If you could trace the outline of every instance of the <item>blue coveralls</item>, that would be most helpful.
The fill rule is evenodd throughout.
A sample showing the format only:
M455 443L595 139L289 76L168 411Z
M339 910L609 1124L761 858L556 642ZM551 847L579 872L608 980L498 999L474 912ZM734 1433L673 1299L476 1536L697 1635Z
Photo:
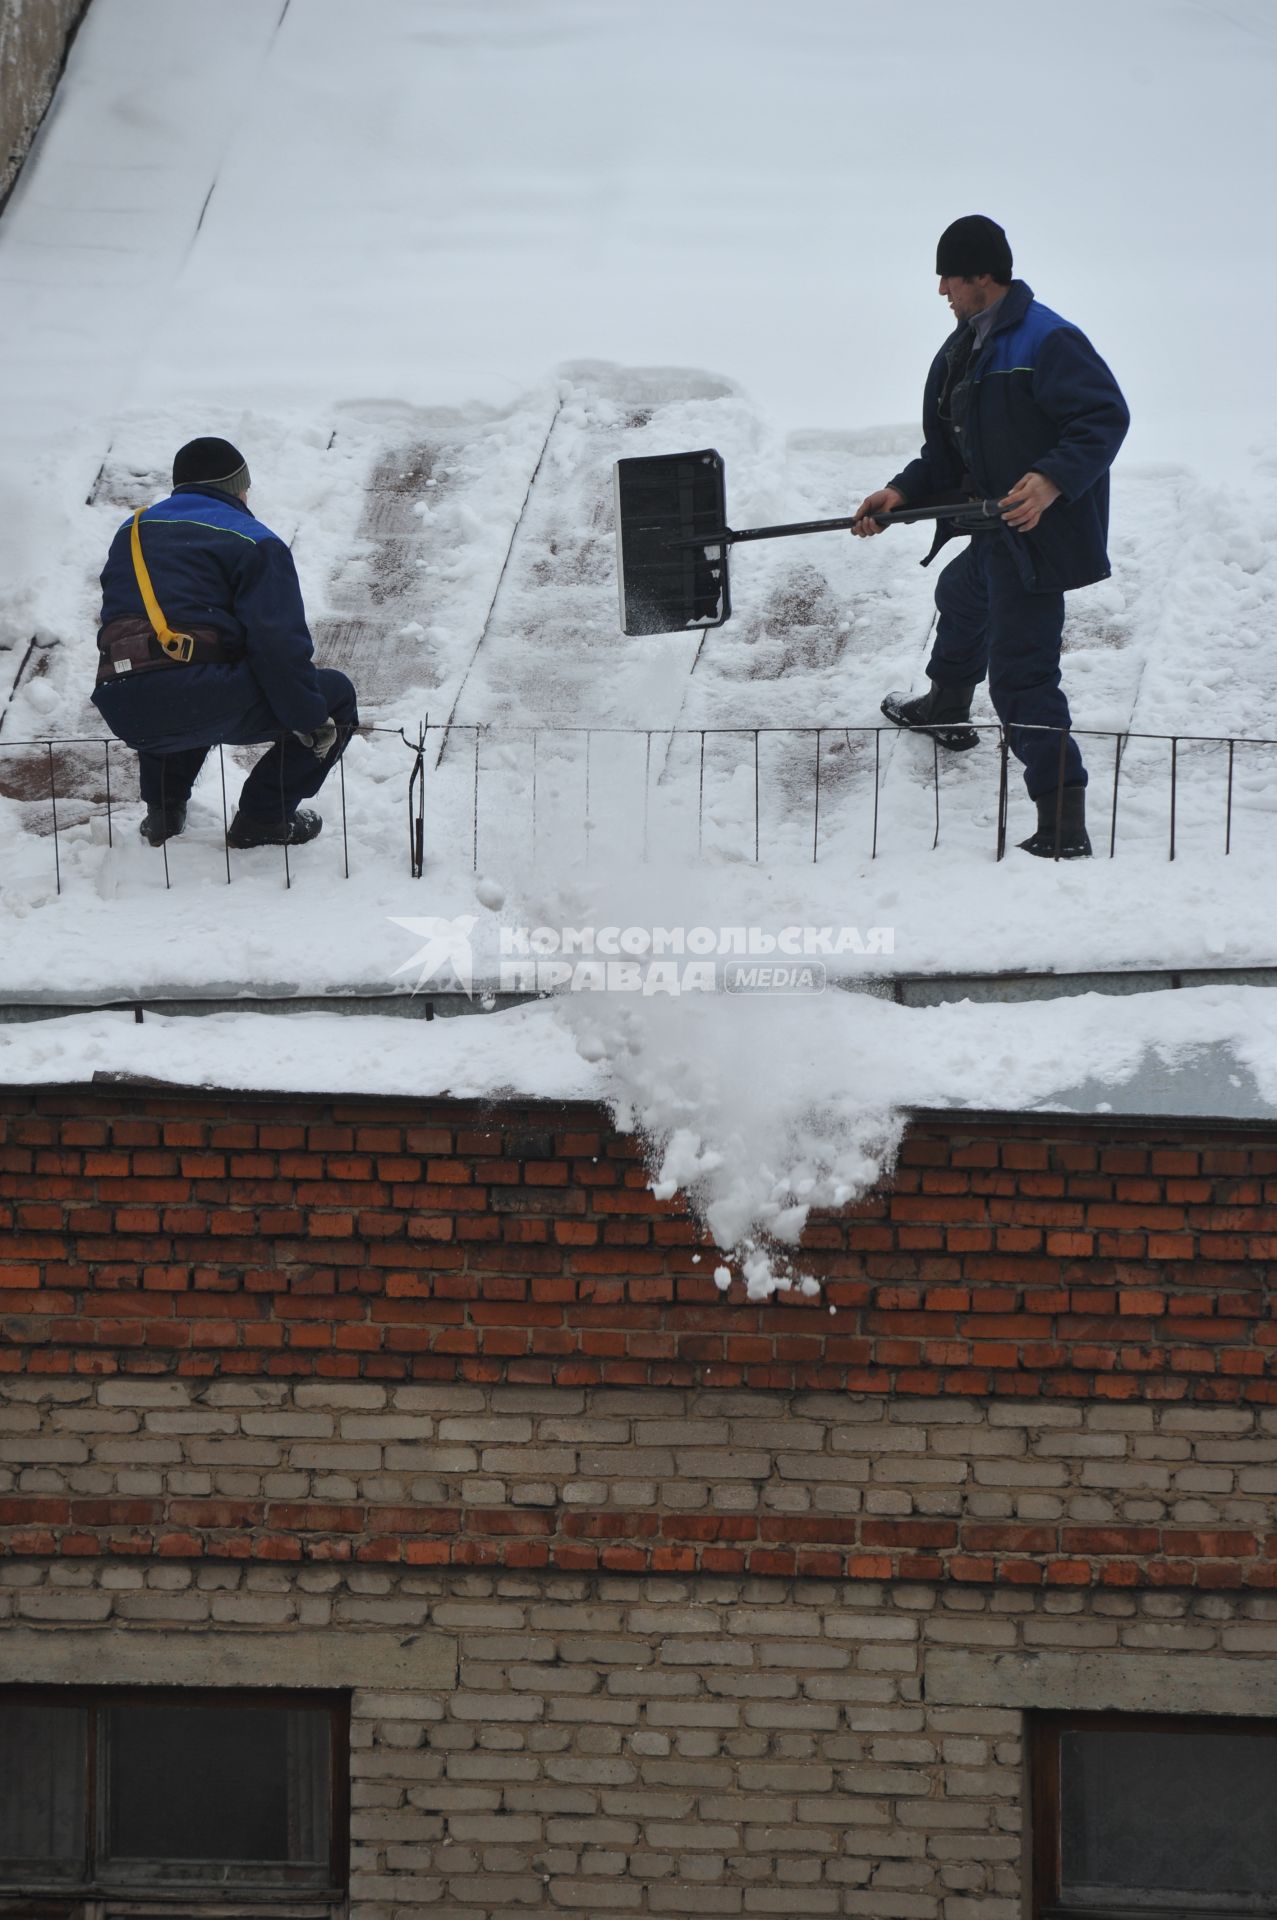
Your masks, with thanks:
M1059 678L1065 592L1107 578L1108 471L1130 425L1126 403L1109 368L1079 330L1037 301L1025 281L1014 280L997 308L988 335L955 379L949 379L953 357L965 347L970 322L962 321L933 360L924 391L924 443L919 456L891 481L911 505L925 505L955 493L1000 499L1031 469L1043 474L1062 490L1032 531L1021 533L1002 525L972 537L966 549L942 571L935 595L939 618L927 676L940 685L973 685L988 673L991 702L1024 769L1027 790L1034 799L1055 789L1060 773L1060 733L1027 732L1027 727L1068 728L1072 721ZM1085 786L1086 774L1076 742L1067 737L1063 783ZM957 531L942 520L925 565Z
M241 821L264 827L292 817L300 802L316 794L358 722L355 690L346 675L316 666L294 562L286 544L253 516L241 498L212 486L189 484L142 513L139 531L156 598L171 629L215 632L224 643L226 659L131 672L99 684L91 698L113 733L138 752L142 801L169 809L186 802L207 752L213 745L274 743L248 774L238 803ZM116 533L102 575L102 628L117 620L147 618L131 557L131 518ZM293 735L312 732L331 718L338 726L337 742L322 761Z

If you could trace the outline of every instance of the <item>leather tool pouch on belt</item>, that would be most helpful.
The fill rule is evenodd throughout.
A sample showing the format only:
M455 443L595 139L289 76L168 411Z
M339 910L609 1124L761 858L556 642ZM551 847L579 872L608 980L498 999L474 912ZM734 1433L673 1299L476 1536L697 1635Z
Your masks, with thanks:
M139 524L142 508L133 514L131 530L131 552L136 579L147 615L146 622L128 617L109 623L99 634L98 643L100 655L97 684L125 675L195 662L223 661L229 657L223 637L214 629L196 628L184 633L171 630L157 599L141 547Z

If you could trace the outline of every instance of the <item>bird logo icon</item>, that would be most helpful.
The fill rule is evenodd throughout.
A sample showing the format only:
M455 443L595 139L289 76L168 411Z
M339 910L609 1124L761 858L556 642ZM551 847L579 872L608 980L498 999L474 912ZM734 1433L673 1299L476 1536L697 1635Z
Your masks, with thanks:
M395 925L402 927L423 942L416 953L394 970L395 976L418 969L418 976L412 990L414 994L433 982L437 985L452 985L444 976L450 972L455 982L468 997L473 997L473 951L470 936L476 920L475 915L464 915L451 919L431 917L413 918L390 917Z

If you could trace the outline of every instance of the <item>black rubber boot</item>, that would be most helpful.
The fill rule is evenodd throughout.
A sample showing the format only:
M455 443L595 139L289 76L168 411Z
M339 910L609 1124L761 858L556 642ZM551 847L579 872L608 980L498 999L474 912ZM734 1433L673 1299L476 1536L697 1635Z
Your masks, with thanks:
M1018 846L1037 857L1069 859L1091 857L1092 848L1085 822L1085 786L1071 785L1063 788L1057 817L1057 791L1037 797L1038 824L1036 831Z
M140 836L153 847L159 847L167 840L182 833L186 824L187 810L185 804L164 808L149 805L145 817L139 827Z
M932 681L926 694L910 697L903 694L888 694L881 704L881 712L897 726L925 731L933 735L941 745L952 751L964 751L977 746L979 737L976 729L964 724L969 718L975 685L945 685Z
M264 846L302 845L314 839L322 829L322 818L312 810L300 808L286 821L281 820L267 823L248 821L237 811L227 832L227 842L233 848L246 849Z

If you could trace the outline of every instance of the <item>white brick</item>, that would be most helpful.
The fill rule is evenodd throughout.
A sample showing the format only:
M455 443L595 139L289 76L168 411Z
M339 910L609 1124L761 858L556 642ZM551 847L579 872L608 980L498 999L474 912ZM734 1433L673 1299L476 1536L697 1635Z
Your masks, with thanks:
M98 1386L97 1397L100 1405L139 1408L177 1407L189 1405L191 1400L191 1389L184 1381L143 1380L131 1377L104 1381Z

